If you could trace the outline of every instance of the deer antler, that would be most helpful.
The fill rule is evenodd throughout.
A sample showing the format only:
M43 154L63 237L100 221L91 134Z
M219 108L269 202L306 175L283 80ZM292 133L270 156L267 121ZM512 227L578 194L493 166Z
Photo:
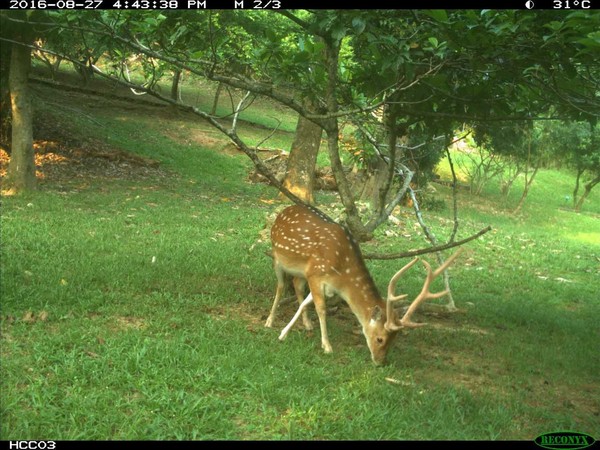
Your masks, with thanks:
M401 328L395 321L395 313L392 304L392 302L406 298L409 295L405 294L396 296L394 293L398 281L402 274L415 264L420 259L416 257L402 268L393 276L388 285L388 289L386 307L386 318L385 328L389 331L395 331Z
M411 321L411 317L421 303L428 299L434 299L442 297L448 293L447 289L441 292L433 293L429 291L430 284L436 278L453 263L456 258L462 253L463 249L461 248L447 259L447 260L433 272L429 263L424 260L422 262L428 272L421 291L410 305L402 318L399 322L395 322L392 302L406 297L406 295L396 296L394 293L397 282L401 275L419 259L416 258L398 271L390 281L388 288L387 311L387 317L386 328L391 331L405 327L412 328L423 326L426 323L415 323Z

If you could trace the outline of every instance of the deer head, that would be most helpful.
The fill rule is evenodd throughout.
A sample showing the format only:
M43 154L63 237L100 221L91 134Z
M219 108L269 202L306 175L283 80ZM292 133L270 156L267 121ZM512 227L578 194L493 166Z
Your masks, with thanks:
M364 262L358 245L344 228L316 211L303 206L295 205L287 208L278 215L271 230L271 235L274 266L278 281L275 299L269 316L265 325L269 327L273 325L276 311L284 289L284 274L293 276L296 294L300 307L292 320L284 329L278 339L283 340L297 319L302 315L306 329L312 329L312 324L306 312L306 306L314 301L320 325L322 346L326 354L333 351L327 335L325 298L336 293L345 300L359 321L374 363L379 365L384 363L389 349L398 331L404 328L412 328L424 325L412 322L410 317L424 300L445 296L447 291L431 293L429 289L431 282L455 260L459 251L433 272L427 261L422 261L427 270L427 276L421 291L409 306L403 317L399 318L392 304L408 295L396 295L395 291L399 278L417 262L418 257L408 263L393 276L389 284L387 302L382 299ZM307 282L310 290L308 297L304 298L304 286Z

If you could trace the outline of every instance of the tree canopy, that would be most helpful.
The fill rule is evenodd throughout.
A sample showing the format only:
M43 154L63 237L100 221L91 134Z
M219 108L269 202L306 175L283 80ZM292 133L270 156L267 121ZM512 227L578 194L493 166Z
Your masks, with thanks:
M164 100L164 96L152 87L169 70L184 71L268 98L290 108L325 130L332 167L351 228L360 235L369 233L398 201L391 182L383 185L382 206L364 225L355 208L353 195L345 182L340 160L339 129L341 121L353 123L365 132L389 168L389 181L398 172L407 180L413 176L406 163L409 156L397 139L419 138L424 141L451 135L458 126L519 123L542 119L571 120L595 123L600 113L600 13L594 10L569 12L548 10L386 10L210 11L98 11L50 11L21 15L2 11L1 21L12 26L29 26L43 42L41 49L73 62L79 69L98 72L96 62L104 60L102 76L119 75L127 58L134 56L141 62L146 79L145 90ZM267 173L250 149L233 130L215 124L248 154L261 171ZM5 31L12 27L2 27L3 43L19 43L19 38ZM199 115L212 120L207 111L196 111ZM441 144L435 153L440 157L445 148ZM41 48L26 41L29 48Z

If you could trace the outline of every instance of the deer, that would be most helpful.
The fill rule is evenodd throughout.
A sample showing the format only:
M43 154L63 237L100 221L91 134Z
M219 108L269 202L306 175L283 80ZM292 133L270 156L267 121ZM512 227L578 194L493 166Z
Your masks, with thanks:
M426 260L421 260L427 272L426 278L421 291L410 304L401 319L393 306L394 302L407 298L407 294L395 295L396 286L401 276L418 261L416 257L398 271L390 280L387 291L387 301L383 300L364 261L358 244L347 229L326 216L315 208L297 204L286 207L276 218L271 229L273 265L277 280L275 297L265 327L273 326L280 300L284 294L286 274L291 276L299 307L293 318L280 334L279 340L283 341L291 328L301 315L305 330L312 330L313 326L306 309L307 305L314 303L320 326L322 348L325 353L333 353L327 330L325 298L338 294L347 304L360 323L373 363L378 366L385 364L389 348L400 330L421 327L427 323L416 323L411 320L412 315L425 300L444 297L449 291L430 293L430 286L433 280L454 262L461 250L457 251L434 271ZM309 288L309 295L304 299L306 283Z

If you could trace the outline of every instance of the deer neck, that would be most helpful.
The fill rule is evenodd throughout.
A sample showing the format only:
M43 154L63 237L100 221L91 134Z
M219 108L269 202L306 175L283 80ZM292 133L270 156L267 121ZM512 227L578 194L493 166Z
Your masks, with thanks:
M365 265L361 260L343 277L342 286L336 290L349 306L352 311L364 327L372 318L374 309L378 308L382 311L386 311L386 305L378 291L372 278Z

